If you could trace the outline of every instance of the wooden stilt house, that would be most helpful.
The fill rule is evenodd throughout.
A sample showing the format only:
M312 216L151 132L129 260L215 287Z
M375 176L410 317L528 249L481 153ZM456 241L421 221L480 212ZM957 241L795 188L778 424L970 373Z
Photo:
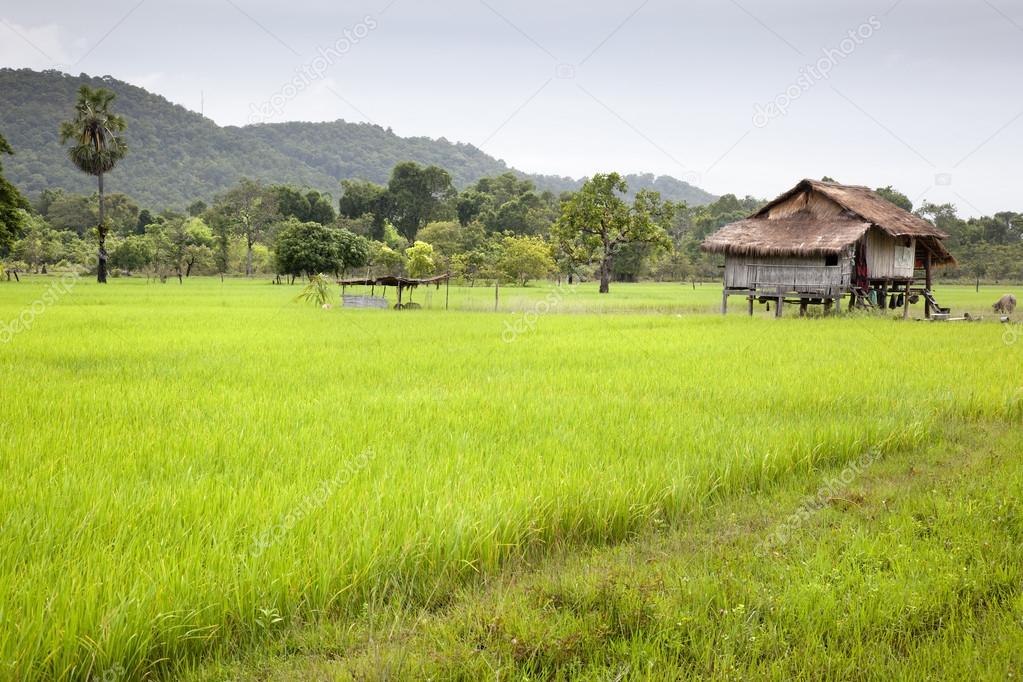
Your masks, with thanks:
M895 205L868 188L820 181L804 180L748 218L725 226L704 241L702 250L725 255L722 313L727 311L728 298L733 295L746 296L751 316L755 302L776 304L775 313L780 317L784 303L798 303L804 315L808 305L819 304L836 311L846 295L851 306L902 308L903 317L908 317L910 304L924 300L925 316L948 313L937 305L931 292L933 267L956 262L942 242L949 236L927 221Z

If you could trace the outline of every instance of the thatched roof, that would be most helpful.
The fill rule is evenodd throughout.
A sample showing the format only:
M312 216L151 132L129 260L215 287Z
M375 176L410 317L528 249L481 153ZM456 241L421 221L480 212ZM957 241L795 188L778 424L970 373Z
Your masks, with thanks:
M380 286L394 286L404 288L432 284L439 284L450 279L451 275L449 272L444 274L426 278L414 278L390 275L375 277L341 279L337 280L338 284L346 286L362 285L367 286L375 285Z
M755 217L731 223L707 238L701 247L706 251L736 255L765 255L774 256L838 254L862 237L871 224L860 219L840 215L830 218L822 218L808 212L803 211L784 218L769 220Z
M740 255L806 256L838 253L858 241L870 227L874 226L893 237L915 237L920 248L929 253L934 264L955 263L954 259L940 241L949 236L927 221L891 203L869 188L806 179L765 206L749 218L727 225L704 241L702 248L710 252Z

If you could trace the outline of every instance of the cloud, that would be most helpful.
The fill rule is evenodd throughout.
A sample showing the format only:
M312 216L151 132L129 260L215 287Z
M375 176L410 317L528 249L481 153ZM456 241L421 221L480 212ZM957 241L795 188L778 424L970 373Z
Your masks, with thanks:
M65 68L73 61L65 50L60 27L54 24L48 24L36 26L23 26L0 16L0 63L6 66L38 69Z

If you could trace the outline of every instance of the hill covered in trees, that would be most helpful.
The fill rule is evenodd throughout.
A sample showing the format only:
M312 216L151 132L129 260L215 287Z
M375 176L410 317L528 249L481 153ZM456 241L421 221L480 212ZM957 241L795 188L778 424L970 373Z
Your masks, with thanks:
M386 183L395 164L407 160L447 169L457 187L465 187L483 177L496 176L510 170L506 164L471 145L421 137L403 138L377 125L339 121L324 123L295 122L221 127L209 119L136 86L110 77L73 76L56 71L0 69L0 129L17 153L4 163L8 178L24 192L33 196L46 189L60 188L73 192L91 192L93 183L68 162L57 136L58 123L70 115L81 84L110 89L117 95L115 110L129 121L125 138L131 150L112 179L112 187L156 208L183 208L196 199L209 199L245 178L309 188L339 196L341 179L356 179ZM664 199L702 206L716 197L675 178L647 174L625 176L632 191L646 188L660 191ZM540 190L562 191L579 189L582 181L564 177L533 175L515 172L532 180Z

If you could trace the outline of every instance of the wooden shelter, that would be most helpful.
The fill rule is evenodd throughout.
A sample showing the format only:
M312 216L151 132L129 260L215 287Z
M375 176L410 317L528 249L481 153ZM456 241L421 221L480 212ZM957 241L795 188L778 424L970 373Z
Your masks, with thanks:
M923 298L927 317L934 313L948 314L946 309L939 308L931 292L933 267L956 262L942 242L949 236L927 221L887 201L869 188L806 179L749 217L725 226L702 242L703 251L725 254L722 312L726 312L729 295L746 296L751 316L754 302L776 303L775 314L780 317L784 302L799 303L802 315L810 304L823 304L826 309L837 309L848 294L850 306L903 308L903 317L908 317L909 305Z
M404 292L412 290L422 285L435 285L438 289L442 282L448 287L451 276L451 272L428 278L414 278L386 275L388 276L341 279L336 281L342 288L342 296L347 307L380 307L373 301L358 301L353 297L347 297L344 292L348 286L371 286L371 293L369 298L375 298L376 287L380 286L385 293L386 287L391 286L397 288L397 300L396 309L402 309L408 305L402 302ZM448 303L446 290L445 309ZM384 292L385 306L386 308L386 296Z

